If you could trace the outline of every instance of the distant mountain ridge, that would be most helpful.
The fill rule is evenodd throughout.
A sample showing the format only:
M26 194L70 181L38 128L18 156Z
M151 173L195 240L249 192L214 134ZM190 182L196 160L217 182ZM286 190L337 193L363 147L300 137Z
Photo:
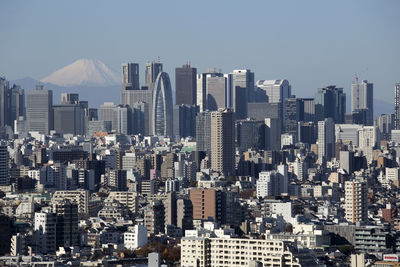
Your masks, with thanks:
M55 85L67 87L70 86L108 86L117 85L121 83L120 76L107 67L104 63L99 60L85 59L79 59L71 64L64 67L54 72L41 80L41 82L46 83L50 83Z

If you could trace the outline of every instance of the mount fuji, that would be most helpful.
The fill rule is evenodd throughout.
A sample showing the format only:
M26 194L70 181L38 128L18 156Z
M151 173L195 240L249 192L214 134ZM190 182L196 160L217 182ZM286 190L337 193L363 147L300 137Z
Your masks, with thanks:
M118 85L121 83L120 76L108 68L104 63L99 60L85 59L79 59L71 64L64 67L54 72L45 78L41 79L41 82L45 83L49 83L60 86L64 87L77 86L107 86Z

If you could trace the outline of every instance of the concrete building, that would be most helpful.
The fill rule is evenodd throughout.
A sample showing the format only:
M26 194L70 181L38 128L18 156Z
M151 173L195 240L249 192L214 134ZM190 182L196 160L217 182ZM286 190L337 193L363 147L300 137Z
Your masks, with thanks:
M259 173L259 179L257 180L256 187L257 197L263 197L261 198L272 196L278 196L284 193L288 193L288 169L286 165L280 165L277 167L277 171L264 171Z
M84 132L84 111L79 104L63 104L59 105L53 105L54 119L54 129L57 133L64 134L82 135Z
M383 114L379 116L378 116L376 120L376 126L377 126L380 133L381 140L391 141L391 130L394 129L394 114Z
M105 102L104 104L100 106L100 119L103 121L108 121L112 122L114 119L114 109L118 106L111 102Z
M232 75L232 81L233 81L232 85L231 90L227 91L227 99L228 99L227 103L227 107L232 107L236 115L236 119L246 119L248 114L248 103L254 101L254 73L247 69L240 69L238 70L233 70Z
M165 231L165 213L164 206L161 201L155 201L153 202L152 202L145 208L144 213L144 224L148 231L148 235L155 234L164 233Z
M78 228L78 204L69 201L68 199L64 201L53 204L53 213L55 213L57 219L56 228L56 247L63 247L80 246L80 238Z
M252 119L248 119L244 120L236 120L236 134L237 146L240 152L246 151L249 149L259 150L264 149L266 140L265 124L263 120L259 121Z
M177 224L176 226L182 229L182 232L186 232L185 231L193 228L193 206L191 200L187 199L179 199L176 201L177 211Z
M118 106L114 108L113 118L112 123L112 129L118 133L127 135L131 134L132 128L132 110L130 106L126 105L127 106L118 105Z
M135 192L121 191L112 191L107 198L107 201L116 201L127 207L128 207L132 214L136 213L138 209L138 204L137 200L139 195Z
M215 171L221 172L225 175L235 175L235 113L231 109L221 109L211 113L211 168Z
M211 219L215 222L224 223L225 221L225 200L224 193L215 189L191 188L189 192L190 197L193 207L193 220L207 220Z
M136 225L132 227L129 227L132 229L128 229L128 231L123 234L123 238L124 246L126 249L135 250L138 248L146 245L148 241L147 234L147 230L145 226L141 225Z
M359 147L363 152L369 162L373 161L373 149L378 146L379 143L380 145L380 140L379 131L378 131L376 126L364 126L363 128L358 131L359 141Z
M181 265L186 267L190 266L207 267L211 266L215 267L236 266L249 266L251 261L258 261L264 266L274 266L278 267L282 266L308 266L300 263L298 259L294 256L288 243L281 241L247 239L231 238L212 238L186 237L181 239Z
M65 200L69 200L70 202L75 203L78 205L78 212L80 216L85 216L89 214L88 201L89 203L88 197L89 199L89 192L86 190L68 190L64 191L55 191L52 197L52 202L55 203L60 203Z
M362 125L354 124L335 124L335 142L338 142L340 139L344 144L349 145L351 144L352 146L357 147L359 146L359 136L358 132L363 128Z
M38 248L38 252L44 254L54 252L56 251L56 225L57 221L55 213L50 212L36 212L35 215L34 227L35 237L36 244Z
M359 181L355 180L356 181L345 181L345 218L348 222L352 223L361 222L367 220L368 213L367 192L368 194L367 183L363 181Z
M315 144L316 140L316 135L317 137L316 131L316 127L314 122L305 122L302 121L298 122L298 127L297 134L298 132L297 141L300 142L310 145L313 144Z
M35 90L28 91L27 96L27 104L26 108L27 118L27 125L28 131L38 132L42 134L48 134L53 128L53 92L50 90L43 90L43 86L38 85Z
M357 82L352 83L352 113L357 110L365 109L367 114L366 119L366 126L370 126L374 124L373 109L373 83L368 83L367 79L360 82L359 83L357 78Z

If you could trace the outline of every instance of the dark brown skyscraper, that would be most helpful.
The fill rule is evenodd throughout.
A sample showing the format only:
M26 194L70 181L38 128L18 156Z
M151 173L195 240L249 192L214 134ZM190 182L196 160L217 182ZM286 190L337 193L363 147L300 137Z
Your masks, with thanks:
M190 67L190 64L185 64L180 68L176 68L176 91L175 89L176 95L176 105L186 104L187 105L196 105L196 79L197 69Z

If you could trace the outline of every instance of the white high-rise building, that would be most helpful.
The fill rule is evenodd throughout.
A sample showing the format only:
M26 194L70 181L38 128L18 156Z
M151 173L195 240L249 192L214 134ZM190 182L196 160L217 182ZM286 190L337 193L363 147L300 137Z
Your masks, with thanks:
M367 116L366 125L373 125L373 120L374 122L373 115L373 85L372 83L368 83L367 80L362 80L364 81L358 82L358 81L352 84L352 112L363 109L367 110Z
M359 135L359 147L363 152L369 162L373 161L373 149L380 143L379 132L376 126L365 126L360 130L358 131Z
M327 118L323 121L319 121L318 124L318 158L321 163L324 159L328 161L335 156L335 126L334 122L332 118Z
M345 219L349 222L353 223L365 221L368 215L367 192L368 194L367 184L365 181L361 181L355 180L357 181L345 181Z
M287 165L279 165L276 171L264 171L259 173L259 178L256 183L257 197L278 196L284 193L288 193L288 169Z

